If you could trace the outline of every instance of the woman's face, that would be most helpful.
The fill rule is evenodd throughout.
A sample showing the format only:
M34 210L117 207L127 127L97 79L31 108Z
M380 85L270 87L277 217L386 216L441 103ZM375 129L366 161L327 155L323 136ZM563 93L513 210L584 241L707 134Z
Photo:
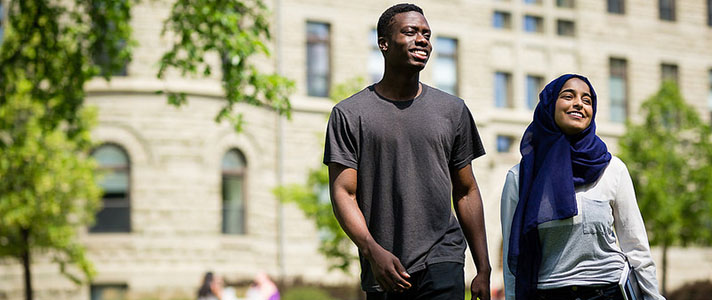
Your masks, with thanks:
M555 106L554 118L556 123L563 132L568 135L573 135L581 132L589 126L593 117L593 99L588 85L582 80L578 78L571 78L565 82L559 93Z

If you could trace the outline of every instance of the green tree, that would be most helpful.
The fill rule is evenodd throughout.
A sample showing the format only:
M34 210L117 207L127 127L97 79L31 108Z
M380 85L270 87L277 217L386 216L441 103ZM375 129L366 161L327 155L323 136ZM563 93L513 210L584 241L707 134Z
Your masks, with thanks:
M37 0L5 0L7 20L0 50L0 158L0 234L0 257L12 257L20 260L24 266L26 299L32 299L32 286L30 269L32 251L51 251L64 274L78 283L81 277L67 271L66 266L73 264L78 266L85 279L90 280L93 272L81 246L75 240L74 230L91 222L96 209L99 194L92 161L87 155L90 146L91 114L84 109L85 83L98 75L108 80L124 68L136 43L131 38L130 15L131 7L137 0L85 0L63 1ZM176 37L173 47L162 57L157 77L163 78L167 70L173 68L183 75L211 75L211 66L202 58L211 51L221 57L222 84L227 101L215 120L230 120L239 130L242 116L233 109L238 102L270 107L280 113L289 114L290 106L287 97L293 86L292 82L278 75L261 73L252 58L269 54L265 42L270 40L268 10L262 0L238 0L222 1L200 0L177 0L163 30ZM185 102L187 96L180 91L167 91L169 103L179 105Z
M234 110L235 104L242 103L258 106L271 107L279 113L289 115L291 107L288 98L293 89L293 82L277 74L265 74L255 64L254 59L270 54L265 41L271 40L267 7L262 0L239 0L225 1L195 0L178 0L173 5L171 14L164 24L163 33L169 32L175 35L175 40L170 50L161 57L158 78L164 78L167 71L172 68L178 70L181 75L200 76L209 77L213 71L212 63L204 59L208 53L212 53L220 57L220 69L222 76L222 83L227 101L216 117L216 121L229 120L239 132L242 125L242 115ZM166 90L159 92L168 94L169 103L178 106L186 103L186 93Z
M308 171L308 181L304 184L292 184L279 187L274 191L282 201L289 203L295 203L305 214L309 218L313 219L319 232L320 244L319 251L330 260L330 269L338 269L344 272L348 272L350 266L357 258L352 252L353 244L341 227L334 215L328 190L329 186L328 166L322 165ZM332 87L330 98L335 104L366 86L364 79L359 77ZM320 131L319 136L324 140L324 135Z
M67 2L32 0L6 1L7 19L0 51L0 179L0 243L0 257L17 258L23 264L26 300L33 299L31 268L32 254L38 253L49 254L60 267L60 271L75 282L93 275L93 267L84 255L84 249L76 240L76 229L92 220L97 207L100 194L95 177L93 161L86 155L91 144L89 136L93 114L83 108L85 82L100 73L107 79L120 68L130 55L128 16L131 4L127 1L93 0ZM79 276L76 269L69 269L70 264L79 268Z
M668 248L673 245L687 246L691 244L708 245L712 244L712 146L710 142L710 127L702 122L696 110L687 104L682 97L675 82L665 82L657 93L643 103L641 107L646 119L640 124L626 123L626 133L619 141L621 149L620 158L626 162L633 179L639 204L652 245L661 245L663 254L662 263L662 290L664 294L667 278L667 256Z

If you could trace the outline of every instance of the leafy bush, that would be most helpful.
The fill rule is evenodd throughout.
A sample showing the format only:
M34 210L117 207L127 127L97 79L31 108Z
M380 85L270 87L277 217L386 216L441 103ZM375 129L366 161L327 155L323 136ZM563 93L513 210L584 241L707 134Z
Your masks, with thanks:
M321 289L313 287L298 287L287 290L280 299L287 300L334 300L328 293Z

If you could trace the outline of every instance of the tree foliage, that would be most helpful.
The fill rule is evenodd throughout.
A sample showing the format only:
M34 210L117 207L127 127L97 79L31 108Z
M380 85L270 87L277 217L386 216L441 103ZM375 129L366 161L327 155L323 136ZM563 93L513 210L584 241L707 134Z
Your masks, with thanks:
M84 255L84 248L76 240L76 230L93 219L101 193L96 183L94 162L86 155L91 143L89 134L95 114L83 107L85 95L84 86L86 81L99 74L108 79L130 56L129 1L91 0L62 1L30 0L5 1L7 19L0 51L0 179L0 245L0 257L12 257L20 260L25 270L26 299L32 299L30 268L32 253L48 253L59 266L60 271L75 282L93 275L92 265ZM67 267L71 265L78 267L79 274Z
M690 244L707 245L712 244L712 145L710 139L710 127L702 122L697 111L684 101L675 82L665 82L657 93L642 104L642 109L646 119L640 124L627 123L626 133L619 141L621 148L620 158L626 162L630 171L636 190L638 201L652 245L661 245L663 249L663 274L665 274L667 247L673 245L686 246Z
M308 179L305 184L295 184L278 187L275 191L282 201L296 204L305 214L309 218L313 219L319 231L320 244L319 251L330 260L330 269L338 269L344 272L348 272L351 265L358 258L353 254L354 245L341 227L334 215L329 193L328 166L322 165L309 171ZM330 98L335 102L342 100L364 87L366 82L361 78L356 78L333 87Z
M173 5L170 17L165 21L163 33L169 32L176 35L172 47L161 59L157 77L164 78L167 71L172 68L177 69L183 77L187 75L209 77L213 72L213 64L205 58L212 54L219 57L223 88L225 92L226 103L216 117L216 121L229 120L239 132L242 124L242 115L234 110L235 104L242 102L250 105L271 107L278 112L289 115L291 107L288 98L293 89L293 82L276 74L266 74L257 67L254 60L261 55L269 55L269 50L265 42L271 39L267 6L262 0L235 0L229 1L187 0L177 0ZM186 102L186 93L165 90L170 103L179 106Z
M91 145L88 130L75 131L71 140L60 126L48 131L44 125L47 115L44 106L31 98L31 84L29 80L18 81L16 92L6 98L7 104L0 106L0 138L3 144L0 159L0 206L0 257L12 257L20 259L31 252L49 252L54 262L59 264L61 272L77 283L81 276L67 270L67 266L75 264L86 277L93 276L93 267L84 255L84 248L76 240L76 229L92 221L102 193L96 183L94 162L83 155ZM93 119L93 111L84 109L76 119L84 123L90 123ZM81 124L79 128L88 128L88 124Z

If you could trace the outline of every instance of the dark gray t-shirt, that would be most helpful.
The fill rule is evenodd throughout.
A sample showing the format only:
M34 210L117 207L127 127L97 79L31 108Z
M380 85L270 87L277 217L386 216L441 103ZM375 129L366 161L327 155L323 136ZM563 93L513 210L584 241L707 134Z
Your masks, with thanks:
M485 153L473 119L463 100L422 83L422 93L411 101L391 101L376 94L374 87L370 86L337 104L332 111L327 129L324 164L337 163L357 170L357 200L374 240L398 257L409 273L423 270L427 265L442 262L455 262L464 263L465 240L451 207L451 190L450 169L458 170L470 164L473 159ZM374 278L368 260L361 256L362 288L366 291L377 291L381 289Z

